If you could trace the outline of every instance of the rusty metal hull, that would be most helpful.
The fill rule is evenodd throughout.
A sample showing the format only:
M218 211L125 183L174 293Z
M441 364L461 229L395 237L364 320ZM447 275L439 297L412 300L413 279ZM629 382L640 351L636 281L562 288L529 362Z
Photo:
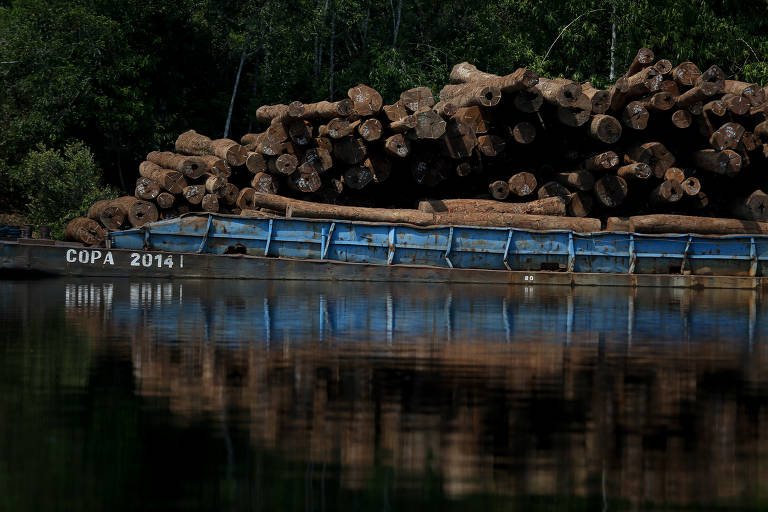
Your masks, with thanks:
M14 242L0 241L0 268L5 276L18 276L33 272L55 275L106 277L264 279L312 281L343 281L408 282L512 285L615 286L648 287L757 289L768 285L768 279L760 277L695 275L595 273L546 271L520 271L452 268L420 265L388 265L319 260L280 258L235 254L231 255L199 253L103 248L97 249L21 240Z

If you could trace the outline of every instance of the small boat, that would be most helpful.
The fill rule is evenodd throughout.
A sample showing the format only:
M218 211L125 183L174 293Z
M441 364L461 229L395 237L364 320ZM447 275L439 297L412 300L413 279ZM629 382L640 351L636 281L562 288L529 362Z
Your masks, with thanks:
M509 228L458 226L417 227L412 225L294 218L258 218L193 212L174 219L151 223L136 229L110 232L104 248L87 247L74 243L26 239L0 242L0 269L9 272L31 271L58 275L310 280L437 282L486 284L533 284L735 288L758 288L767 283L768 235L700 235L682 234L654 235L619 232L578 233L571 231L538 231Z

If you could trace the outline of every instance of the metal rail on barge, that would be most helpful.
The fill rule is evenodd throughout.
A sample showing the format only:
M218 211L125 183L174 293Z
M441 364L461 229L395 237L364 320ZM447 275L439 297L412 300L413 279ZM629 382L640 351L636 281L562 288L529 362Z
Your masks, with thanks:
M534 231L509 228L453 226L420 228L416 226L345 221L287 218L254 218L209 214L189 214L176 219L149 224L141 228L110 233L107 248L92 248L22 239L15 242L0 242L0 268L9 271L35 271L53 274L95 276L189 277L202 278L437 282L489 284L524 284L754 288L764 286L768 256L768 236L752 235L645 235L619 232L577 233L569 231Z

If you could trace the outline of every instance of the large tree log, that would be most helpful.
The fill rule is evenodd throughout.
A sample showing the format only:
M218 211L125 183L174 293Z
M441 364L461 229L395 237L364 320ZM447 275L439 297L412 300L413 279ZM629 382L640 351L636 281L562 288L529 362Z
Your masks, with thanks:
M333 164L333 160L331 156L331 149L327 149L322 147L309 148L304 154L302 160L302 165L307 164L313 168L317 173L321 174L330 169Z
M474 83L466 83L468 84L450 85L444 86L439 95L440 101L449 101L458 107L479 106L494 106L498 104L501 99L501 92L499 87L478 85Z
M526 121L522 121L509 128L509 133L514 141L519 144L523 144L524 145L532 143L535 139L537 134L536 127L531 123Z
M586 95L582 94L574 105L567 107L557 107L557 116L559 121L566 126L575 127L581 126L588 122L591 116L592 105L590 100Z
M246 168L253 174L266 171L267 167L267 162L263 155L257 152L249 152L246 162Z
M304 119L311 121L326 121L335 118L349 116L354 111L355 105L351 99L344 99L336 102L323 101L305 105Z
M626 156L627 163L638 162L642 162L647 164L652 168L654 176L658 178L662 178L667 169L675 164L675 157L664 145L659 142L648 142L643 144L631 147Z
M218 212L220 207L219 202L219 197L215 194L205 194L200 204L201 208L205 211L209 212L214 213Z
M99 245L103 244L106 238L106 232L96 221L89 218L79 217L70 221L65 228L65 239L83 243L87 245Z
M513 104L516 109L524 113L531 113L538 112L543 104L544 98L537 88L532 87L527 89L520 91L513 96Z
M296 156L292 154L283 154L276 157L270 158L267 161L267 167L270 173L277 175L290 175L298 168L298 160Z
M144 177L149 178L158 183L164 189L174 194L180 193L187 184L186 180L180 172L169 169L164 169L153 163L148 161L143 161L139 167L139 174Z
M686 196L697 196L701 191L701 185L699 180L695 177L687 177L680 183Z
M541 94L544 100L551 104L561 107L570 107L576 105L582 96L581 85L575 82L568 80L553 80L540 77L539 81L535 87Z
M537 197L540 199L551 197L569 197L572 192L565 187L559 183L555 181L550 181L540 186L537 192Z
M679 182L672 180L665 180L652 190L649 196L649 203L658 205L671 203L679 201L683 197L684 193L681 185Z
M185 187L182 193L183 196L189 204L196 205L200 204L206 192L205 185L197 184Z
M325 125L319 125L318 132L321 137L329 137L332 139L339 139L352 134L352 130L349 120L342 118L334 118Z
M537 182L535 175L529 172L519 172L510 177L507 182L509 192L519 197L524 197L530 195L536 190Z
M237 166L244 164L247 157L247 151L244 147L229 139L219 139L213 140L192 130L190 130L181 134L176 141L176 151L187 154L194 155L214 155L225 160L228 164Z
M168 209L172 207L175 201L175 196L167 192L161 192L156 198L156 202L158 207L162 209Z
M263 105L256 110L256 119L261 123L267 124L274 121L281 122L286 122L302 118L305 113L305 107L301 102L295 101L287 105Z
M634 74L627 77L629 88L627 92L627 97L638 97L645 96L649 93L655 92L659 90L664 77L654 67L649 66Z
M630 231L637 233L660 234L668 233L703 234L768 234L768 223L722 218L708 218L678 215L647 215L630 217L629 222Z
M390 105L384 105L382 109L383 118L385 116L388 121L392 122L401 120L409 116L409 113L402 101L398 101Z
M223 178L215 176L211 176L207 178L205 184L205 188L208 193L216 195L217 197L221 197L224 193L227 184L227 180Z
M170 152L153 151L148 154L146 159L162 168L171 169L181 172L186 177L193 179L199 178L206 172L208 165L204 159L194 156L181 155Z
M279 188L277 180L271 175L266 173L261 172L256 174L255 174L250 183L250 189L263 193L275 194L278 192ZM239 206L239 203L235 203L241 208L244 206ZM251 193L249 191L246 195Z
M364 141L371 142L377 140L381 137L383 129L382 123L378 119L372 118L360 119L351 124L351 126L360 136Z
M440 101L434 105L433 110L437 112L440 116L447 120L457 113L458 107L454 104L449 101Z
M134 194L137 198L148 201L156 198L160 193L160 186L157 182L150 178L141 176L137 179L136 183L135 192Z
M127 220L132 227L140 227L150 222L155 222L158 218L158 211L155 205L149 202L143 201L131 196L124 196L114 200L114 202L120 209L126 213Z
M702 108L702 115L723 117L727 112L727 107L725 103L721 100L713 100L704 104Z
M467 107L459 108L453 117L460 120L465 123L477 134L484 134L489 132L492 127L492 118L490 113L487 109L483 109L477 106Z
M350 165L362 162L367 157L367 149L362 139L350 136L334 141L334 146L333 153L336 160L342 163Z
M652 65L657 70L660 75L667 76L671 75L672 68L672 64L669 60L665 59L661 59Z
M523 203L515 203L478 199L449 199L421 201L418 207L420 211L431 213L453 213L486 214L493 213L562 216L566 216L566 207L569 200L567 196L554 196Z
M411 130L416 127L417 123L417 119L415 115L410 115L395 121L391 121L388 126L389 131L396 133L403 133Z
M91 219L100 221L103 226L110 230L119 230L125 221L126 213L119 205L110 200L101 200L94 203L88 210L87 217Z
M446 127L446 121L436 112L432 110L425 110L414 114L416 121L416 125L413 132L417 139L438 139L445 133Z
M588 82L581 85L581 91L592 103L592 114L605 114L611 105L611 92L603 89L596 89Z
M301 168L288 178L288 183L290 187L301 192L308 193L313 193L318 191L322 185L321 179L318 173L313 170L306 172Z
M590 157L583 162L583 167L590 171L606 171L615 168L619 163L619 158L616 152L612 151L607 151Z
M489 184L489 192L494 199L501 201L505 200L509 195L509 186L507 181L497 180Z
M613 86L609 88L610 105L610 109L617 113L624 109L629 91L629 80L625 77L620 77Z
M727 149L737 149L740 141L745 132L745 128L740 124L733 122L729 122L724 124L710 135L709 141L711 145L715 150L720 151Z
M741 219L761 221L768 221L768 194L758 189L745 198L737 200L732 206L732 213L737 217Z
M750 112L750 104L748 99L742 96L731 94L724 94L720 100L724 103L728 111L736 115L744 115Z
M618 176L607 174L596 181L594 187L595 195L600 202L608 208L617 206L623 202L627 195L628 189L626 181L622 178Z
M681 86L692 86L696 84L701 73L698 67L693 62L686 61L679 64L672 69L672 79Z
M732 80L724 80L723 92L744 97L748 100L751 106L755 107L761 105L767 100L763 89L759 84L748 83Z
M728 176L734 176L740 171L742 163L742 157L737 153L731 150L717 151L713 149L697 150L692 153L692 158L697 168L711 172Z
M418 88L409 89L401 93L400 100L407 109L412 113L414 113L426 108L432 107L435 103L433 95L431 91L428 87L416 87Z
M669 92L663 91L659 91L639 100L648 111L653 112L660 112L669 110L675 107L677 98Z
M650 178L653 174L652 168L647 163L639 162L635 162L630 164L619 167L617 171L617 175L625 180L646 179Z
M472 82L478 83L499 88L503 93L514 93L534 86L538 83L539 79L538 75L534 72L527 69L521 68L512 73L505 76L500 76L480 71L473 65L466 62L462 62L454 66L451 72L450 77L451 83L458 84Z
M655 56L653 51L649 48L641 47L638 51L628 69L625 76L629 77L639 72L653 63Z
M708 102L712 96L718 92L715 84L704 82L702 85L693 87L684 93L677 97L676 103L678 108L689 108L696 103L701 102Z
M672 114L671 119L672 123L676 128L683 129L690 127L693 119L691 114L685 110L677 110Z
M396 134L387 138L384 143L384 147L385 151L394 156L404 158L410 153L410 142L408 139L404 138L402 134Z
M207 164L206 174L211 175L219 176L227 178L231 175L231 167L222 159L213 155L207 155L199 157Z
M582 192L577 192L569 196L569 201L567 207L567 214L572 217L587 217L591 211L593 204L592 196Z
M248 187L243 187L240 191L236 200L236 206L242 210L250 209L254 209L253 198L256 191L254 188Z
M697 78L696 85L702 87L706 84L710 84L714 89L716 93L722 92L725 86L725 75L722 69L716 65L712 65Z
M227 183L221 197L227 205L234 205L238 196L239 192L239 188L231 183Z
M671 180L676 181L681 184L685 178L685 174L683 170L679 168L675 167L671 167L667 169L664 175L664 180Z
M622 127L620 122L613 116L602 114L597 114L592 116L589 126L588 133L591 138L607 144L611 144L615 143L620 139L622 132Z
M446 125L446 131L442 138L445 148L445 152L450 158L457 159L466 158L470 156L473 150L478 144L478 140L474 132L467 124L457 118L451 118Z
M286 124L288 135L293 143L299 146L307 146L313 141L312 132L312 125L310 122L299 119Z
M503 138L495 135L482 135L477 137L477 148L484 156L491 157L495 157L500 155L505 150L506 144Z
M344 171L343 178L343 184L351 189L358 190L362 189L373 181L373 174L372 169L364 165L354 165L349 167Z
M360 84L348 90L348 97L353 101L355 113L362 117L374 115L380 111L383 105L383 101L381 95L374 89L364 84Z
M646 128L649 118L649 113L640 101L632 101L626 105L622 113L622 123L629 128L636 130L643 130Z
M593 189L595 183L593 175L589 171L583 170L582 171L564 172L559 172L554 175L554 179L565 186L577 189L583 191L589 191Z

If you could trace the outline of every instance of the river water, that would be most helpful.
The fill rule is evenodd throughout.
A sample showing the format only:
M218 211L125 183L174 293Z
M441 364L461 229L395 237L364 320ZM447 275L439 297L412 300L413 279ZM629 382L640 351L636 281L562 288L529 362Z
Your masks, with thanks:
M315 511L462 510L765 510L768 502L768 300L757 292L659 289L356 284L285 282L43 279L0 283L0 510L266 510Z

